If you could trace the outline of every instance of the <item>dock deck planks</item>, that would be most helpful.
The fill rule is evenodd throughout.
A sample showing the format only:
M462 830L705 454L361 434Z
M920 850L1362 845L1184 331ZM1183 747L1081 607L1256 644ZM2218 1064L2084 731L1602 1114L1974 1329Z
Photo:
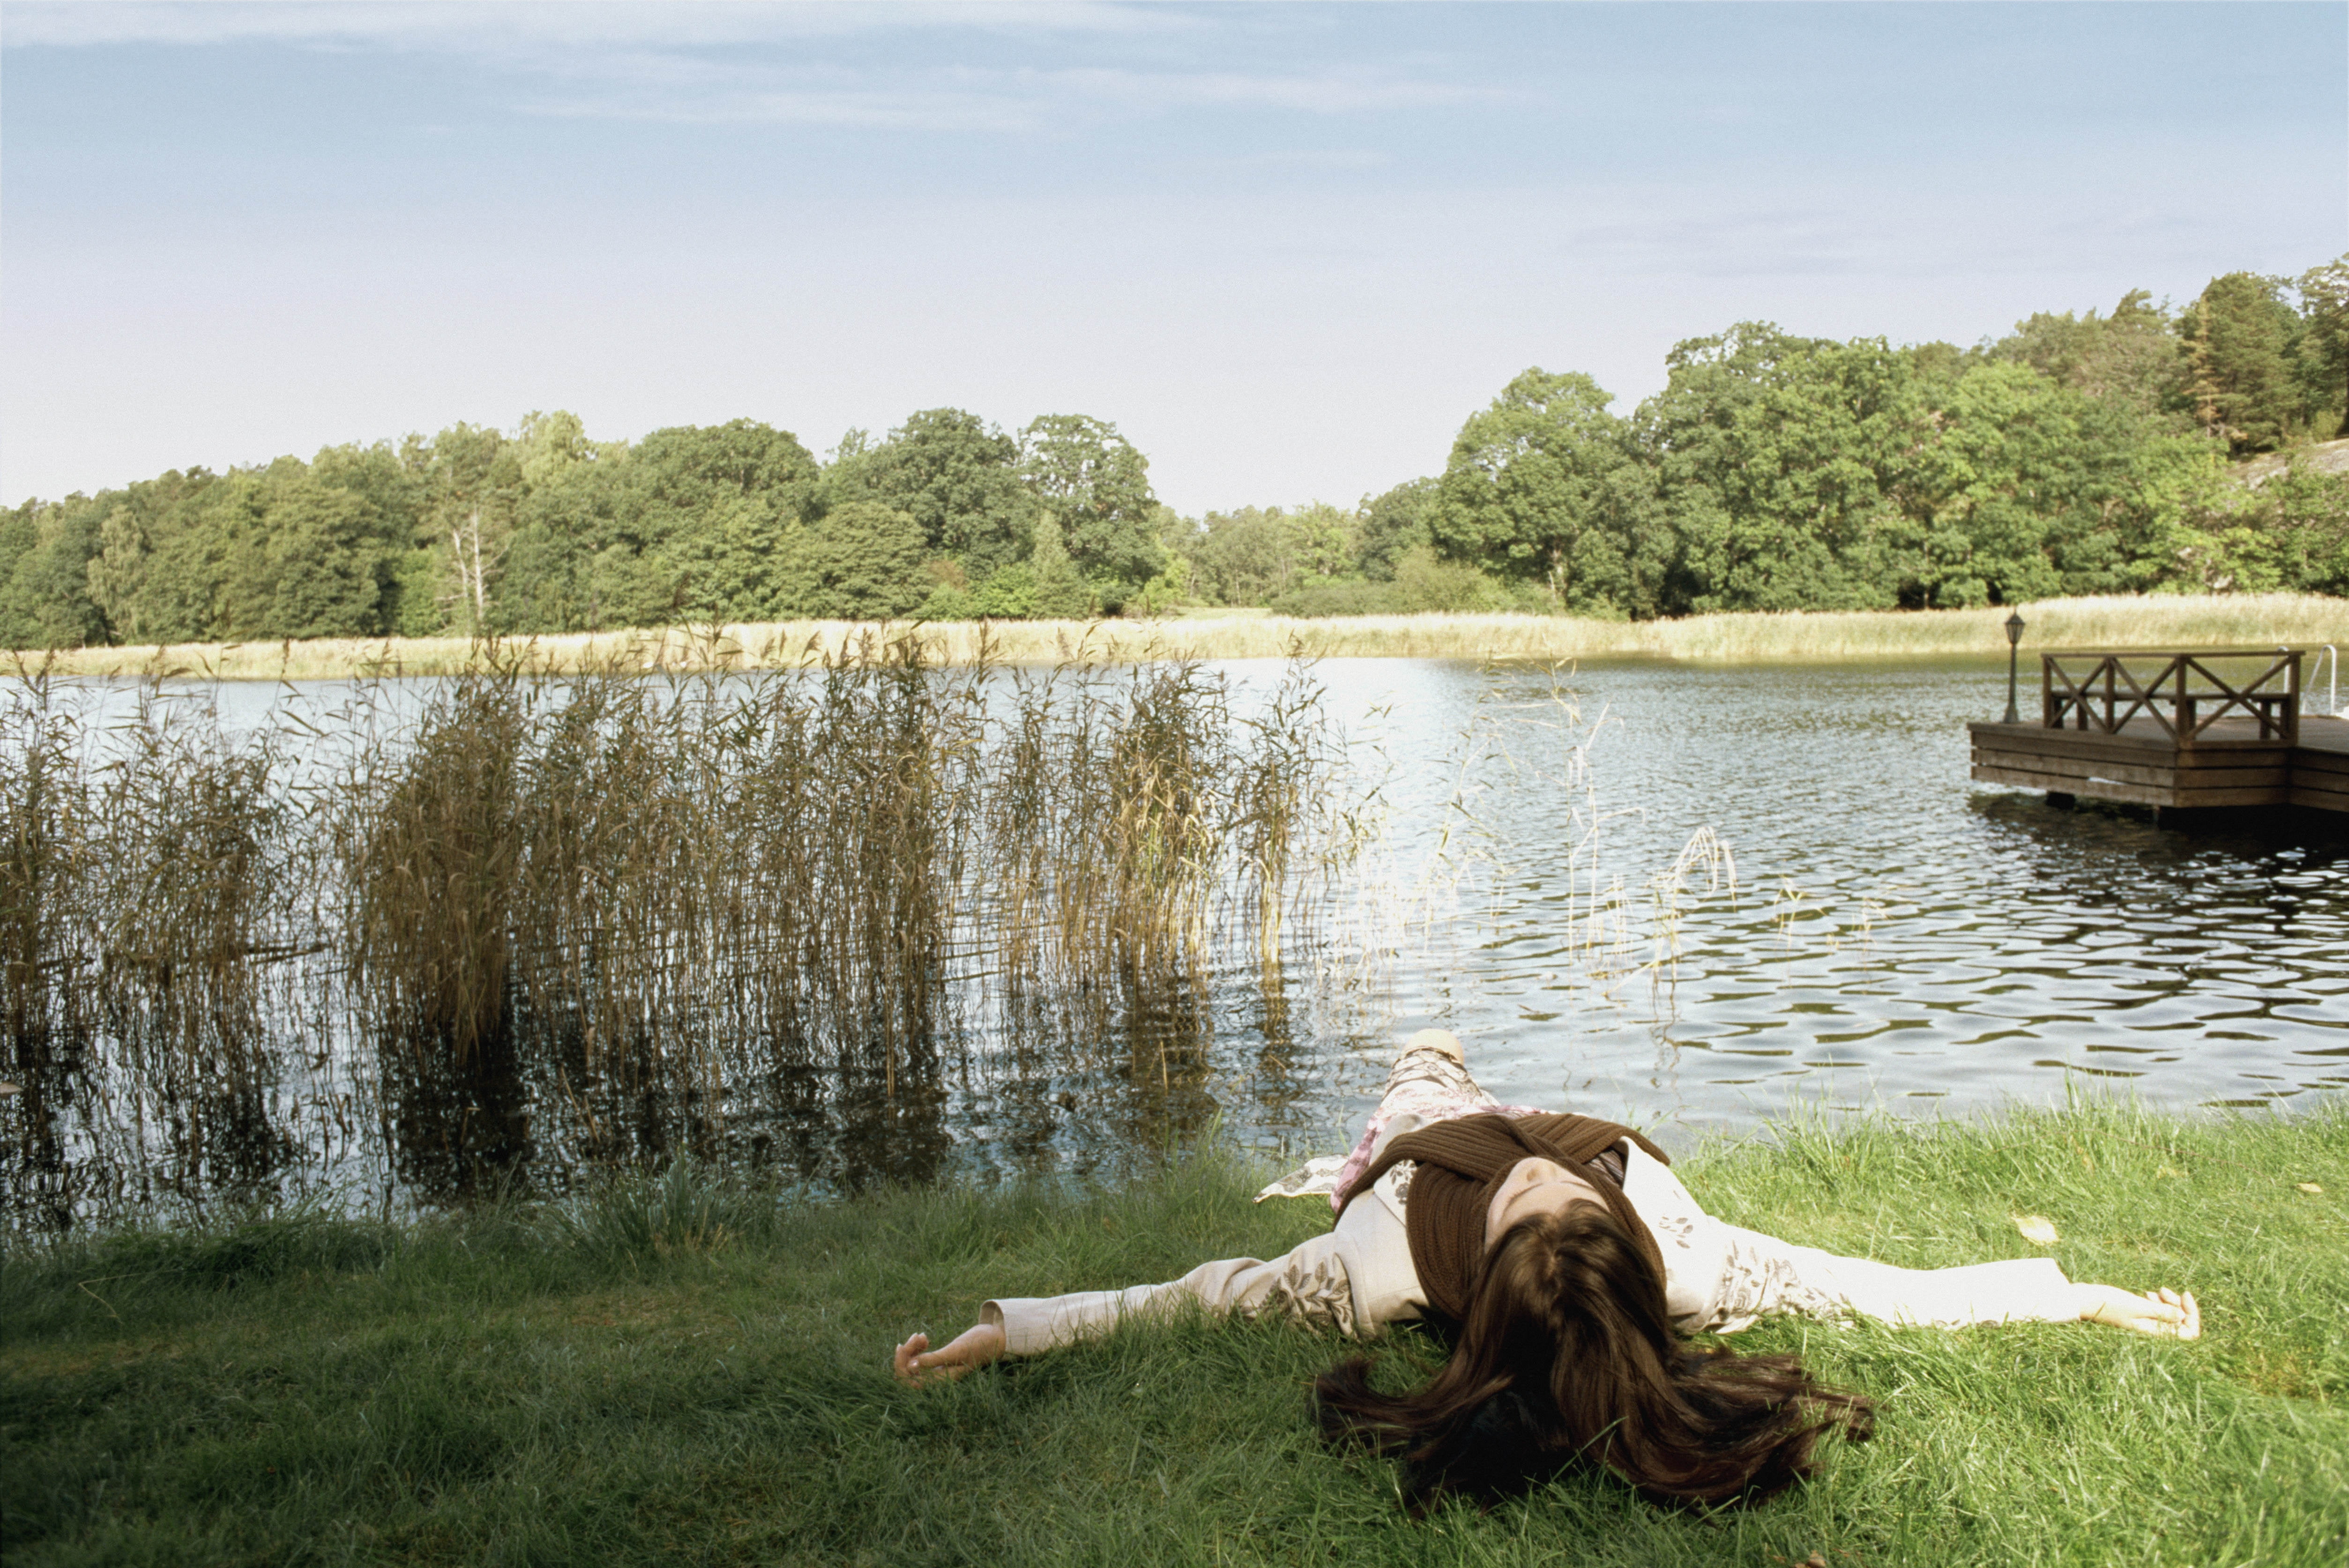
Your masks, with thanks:
M2242 722L2240 734L2226 734L2226 720L2193 746L2180 746L2148 721L2131 724L2116 734L2048 730L2034 724L1971 723L1973 779L2078 796L2178 808L2294 805L2349 814L2349 719L2302 716L2296 746L2259 740L2254 722Z
M2049 793L2183 809L2296 806L2349 815L2349 718L2301 712L2297 655L2281 649L2271 674L2290 673L2288 689L2276 691L2268 678L2222 694L2243 698L2240 711L2195 722L2194 700L2209 705L2216 694L2202 689L2183 702L2158 687L2127 718L2128 702L2074 684L2068 692L2058 691L2059 659L2189 659L2188 655L2049 655L2044 713L2039 722L1970 723L1972 779ZM2097 727L2075 728L2088 701L2105 710ZM2187 696L2186 680L2179 677L2178 696ZM2157 704L2164 719L2147 711Z

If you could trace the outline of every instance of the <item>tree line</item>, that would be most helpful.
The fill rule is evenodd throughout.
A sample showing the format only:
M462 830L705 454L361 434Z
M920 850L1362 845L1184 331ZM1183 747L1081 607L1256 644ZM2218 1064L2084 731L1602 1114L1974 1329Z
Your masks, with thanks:
M2041 313L1975 348L1801 337L1754 321L1674 348L1664 389L1625 416L1589 376L1527 369L1464 423L1443 471L1360 502L1179 516L1154 498L1143 454L1105 421L1047 414L1009 433L960 409L924 410L878 439L854 430L821 462L790 433L747 419L599 443L572 413L532 413L510 432L468 425L215 473L202 468L0 513L0 638L12 647L589 630L717 619L1071 618L1210 604L1318 614L1486 609L1641 618L1714 611L1974 606L2065 594L2227 589L2349 593L2349 479L2297 464L2250 486L2232 464L2349 432L2349 255L2292 279L2230 273L2179 310L2132 291L2106 313Z

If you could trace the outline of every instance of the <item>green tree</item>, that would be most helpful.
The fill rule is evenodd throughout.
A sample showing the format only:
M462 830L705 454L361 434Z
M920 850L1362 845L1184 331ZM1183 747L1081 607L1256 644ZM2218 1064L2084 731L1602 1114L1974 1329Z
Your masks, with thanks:
M445 576L442 561L429 548L414 547L386 556L379 574L384 581L380 627L385 635L404 638L429 638L444 635L450 628L448 607L439 592ZM559 627L516 626L502 623L495 628L502 632L569 629Z
M2209 495L2179 534L2183 586L2213 592L2299 592L2349 596L2349 475L2323 472L2296 462L2283 472L2254 486L2227 485Z
M377 570L385 552L372 527L367 502L355 491L326 483L308 466L289 456L274 462L263 476L259 493L262 536L259 551L247 554L246 572L258 566L262 578L236 599L243 607L234 636L252 638L298 639L370 636L379 632L382 587ZM265 601L260 595L262 581L268 587Z
M777 616L842 619L876 619L905 616L923 602L934 581L923 569L928 552L921 525L911 514L870 502L851 502L793 530L777 563L774 596L768 612Z
M172 470L153 480L135 483L108 497L98 524L98 550L88 566L88 592L108 620L113 637L135 644L175 639L184 629L166 623L159 601L162 580L150 576L150 566L160 542L187 524L181 512L194 493L211 483L213 477L199 467L185 473Z
M512 633L560 633L630 624L626 605L607 612L597 566L622 573L632 584L640 579L642 539L622 524L622 515L639 522L646 500L629 485L631 451L625 442L590 442L575 415L526 415L517 438L524 491L496 596L498 630Z
M512 442L516 452L521 480L526 490L534 492L560 483L564 476L578 466L625 452L625 445L604 446L588 440L583 420L572 411L558 410L552 412L533 410L522 417Z
M507 634L558 633L602 628L603 618L591 584L596 536L607 532L612 509L611 473L607 471L564 474L526 494L508 548L496 601L496 630Z
M1682 342L1668 357L1669 385L1638 410L1638 436L1655 466L1660 512L1675 537L1671 573L1661 607L1667 611L1893 608L1899 582L1914 576L1915 527L1890 497L1923 433L1926 410L1909 357L1878 339L1844 343L1793 337L1766 323L1744 323L1719 336Z
M374 635L382 628L387 523L359 487L332 483L297 458L286 455L265 466L214 476L197 470L129 489L98 524L83 577L94 597L113 605L140 639L169 642Z
M324 448L310 460L309 471L321 484L350 496L358 507L357 529L377 590L377 602L368 619L374 631L405 635L403 628L415 619L406 597L413 586L424 600L424 624L418 636L440 629L440 607L431 604L431 584L413 581L419 514L425 503L426 488L421 475L409 466L389 441L351 443ZM433 558L425 551L422 560L429 566Z
M1262 509L1250 506L1228 514L1210 512L1202 519L1203 534L1194 551L1197 572L1196 584L1210 603L1227 606L1261 606L1295 587L1299 573L1290 532L1280 508Z
M1506 579L1541 584L1557 603L1581 613L1658 614L1671 545L1656 501L1652 476L1631 450L1627 426L1609 412L1609 396L1588 375L1547 373L1537 367L1516 377L1487 409L1471 417L1456 437L1428 524L1433 544L1446 556L1476 564Z
M1160 571L1165 556L1155 529L1157 504L1147 481L1147 461L1110 423L1080 415L1044 415L1033 421L1021 431L1021 472L1071 564L1112 612ZM1040 527L1035 548L1043 549L1043 535Z
M2349 438L2349 254L2303 273L2297 282L2304 327L2301 338L2300 366L2308 406L2317 432Z
M274 593L266 556L265 504L259 471L234 468L218 476L207 475L182 493L159 535L147 574L146 598L153 616L158 641L234 640L268 635L262 623Z
M2124 296L2107 317L2092 309L2077 319L2070 313L2038 313L2017 324L2014 332L1991 348L1990 358L2029 365L2060 387L2099 400L2116 401L2147 416L2184 408L2187 364L2168 309L2153 304L2147 290L2132 290Z
M1203 520L1203 531L1192 552L1198 587L1215 603L1230 606L1263 606L1311 579L1333 579L1350 572L1357 549L1360 522L1351 513L1318 502L1295 509L1246 507L1231 514L1209 513Z
M975 586L970 594L972 614L990 619L1025 619L1036 614L1037 587L1035 574L1029 563L1021 562L999 568Z
M220 609L232 541L245 529L252 476L233 471L217 475L197 467L158 483L149 495L153 506L119 509L106 535L105 556L112 564L118 540L132 546L123 554L140 557L122 574L136 580L139 640L162 643L210 640L223 635Z
M1933 401L1930 431L1894 493L1919 524L1917 546L1899 591L1903 603L1954 607L2020 601L2081 588L2080 575L2109 574L2112 539L2097 537L2126 497L2131 438L2142 417L2120 404L2102 405L2019 362L1976 363ZM2106 582L2101 591L2144 584Z
M765 614L782 587L776 576L787 540L819 507L818 464L793 435L750 420L737 420L721 426L665 428L646 435L616 467L611 491L587 520L586 596L602 625L657 626L683 619L754 619Z
M88 591L88 564L99 552L100 521L109 501L77 495L59 504L30 501L0 514L0 639L13 649L73 648L109 640L106 617Z
M1421 544L1409 548L1397 559L1389 604L1395 613L1495 613L1531 608L1509 586L1467 562L1442 559L1433 545Z
M1405 482L1373 498L1366 497L1360 509L1361 529L1356 569L1370 581L1383 582L1393 579L1397 561L1407 551L1430 540L1430 521L1439 496L1439 481L1432 476Z
M418 542L444 564L454 624L469 632L491 628L491 585L502 564L523 485L519 455L498 430L460 422L426 440L411 434L403 446L401 457L422 488Z
M2300 389L2292 367L2300 318L2284 301L2279 281L2240 271L2214 279L2184 315L2181 327L2189 360L2189 390L2196 416L2207 431L2226 441L2237 454L2274 449L2289 441L2301 412Z
M950 408L915 412L879 445L860 448L834 462L840 471L839 499L868 499L913 515L921 525L928 550L958 562L973 580L1028 556L1038 504L1021 479L1019 442L968 412Z
M1037 520L1033 549L1025 566L1031 586L1027 614L1038 619L1081 619L1092 616L1098 607L1094 588L1062 546L1057 522L1049 515Z

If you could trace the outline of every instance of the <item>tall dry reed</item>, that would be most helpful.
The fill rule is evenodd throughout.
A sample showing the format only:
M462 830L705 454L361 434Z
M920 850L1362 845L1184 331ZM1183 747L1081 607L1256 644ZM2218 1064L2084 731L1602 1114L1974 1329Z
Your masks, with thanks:
M1270 704L1237 705L1227 681L1188 663L1106 667L1080 655L1050 670L943 667L916 638L815 649L788 669L733 674L701 649L684 670L554 671L534 647L484 644L452 679L365 683L330 711L290 692L278 719L244 730L200 701L209 685L79 690L28 671L0 703L0 974L10 1075L29 1092L4 1111L16 1222L47 1225L129 1204L284 1193L289 1180L446 1199L601 1166L693 1158L846 1183L926 1178L949 1152L946 1099L1012 1072L1059 1096L1107 1096L1154 1130L1199 1120L1164 1113L1170 1096L1198 1110L1217 986L1233 973L1278 983L1286 946L1308 939L1344 842L1326 830L1337 752L1302 670Z
M616 669L553 677L512 648L440 689L420 715L378 739L351 774L347 868L348 973L387 1074L388 1140L451 1174L460 1188L529 1157L531 1128L565 1127L566 1153L590 1160L723 1157L756 1106L873 1105L859 1165L902 1175L893 1128L934 1155L939 1140L901 1116L933 1081L979 754L981 671L942 675L904 639L892 649L851 649L810 672L734 679L706 671L645 678ZM746 1135L756 1156L776 1152L773 1131ZM429 1127L398 1108L411 1102L442 1117Z
M478 1172L507 1168L528 1156L527 1110L516 1057L512 931L523 870L522 783L537 692L517 661L499 657L436 692L409 734L370 734L335 812L344 980L378 1065L378 1106L401 1179L429 1186L435 1172L449 1171L461 1188Z
M217 687L161 682L79 694L110 716L94 725L57 677L26 670L0 701L0 979L9 1075L28 1092L0 1108L11 1223L45 1227L145 1203L190 1204L326 1185L432 1200L680 1158L844 1185L926 1179L950 1157L949 1098L975 1106L1008 1164L1098 1166L1193 1135L1216 1113L1217 1044L1253 1029L1258 1054L1239 1070L1275 1084L1302 1072L1289 1002L1336 983L1369 1004L1378 953L1410 939L1350 908L1383 898L1354 868L1379 826L1309 666L1293 662L1275 690L1239 695L1229 675L1179 658L1118 663L1079 637L1050 666L999 667L984 641L959 665L920 637L807 645L767 670L733 670L715 629L665 668L554 669L542 646L484 643L452 678L363 682L331 710L289 692L277 719L243 731L202 700ZM1585 715L1560 687L1472 722L1433 877L1464 886L1498 872L1503 849L1475 818L1473 794L1527 768L1582 802L1562 858L1566 946L1599 991L1668 963L1689 888L1734 877L1708 839L1651 891L1661 948L1642 960L1637 894L1602 868Z
M978 919L993 942L988 975L998 1029L1025 1052L1058 1041L1063 1055L1089 1063L1088 1093L1119 1098L1151 1138L1180 1136L1214 1112L1205 1089L1217 979L1242 971L1271 1054L1286 1052L1287 957L1314 948L1335 872L1350 861L1358 843L1338 805L1343 748L1309 671L1298 666L1268 698L1237 705L1227 678L1183 660L1108 667L1070 659L1043 671L1016 671L999 695L987 761Z
M209 1195L250 1192L302 1156L293 1127L322 1116L338 1125L304 1129L301 1139L331 1149L347 1116L305 1053L284 1049L288 1023L303 1015L304 992L318 980L316 802L294 781L281 734L230 735L211 713L191 715L147 689L131 711L99 724L47 670L23 670L0 705L0 944L4 944L6 1072L23 1088L5 1137L13 1218L53 1220L94 1203L168 1199L201 1205Z
M70 1109L91 1034L96 997L82 980L93 966L95 941L82 917L84 879L92 859L88 836L93 824L79 726L57 704L46 670L26 671L16 700L1 713L6 732L0 742L0 1025L6 1029L6 1075L22 1095L0 1100L0 1116L6 1119L11 1219L55 1226L70 1216L74 1201L67 1181Z

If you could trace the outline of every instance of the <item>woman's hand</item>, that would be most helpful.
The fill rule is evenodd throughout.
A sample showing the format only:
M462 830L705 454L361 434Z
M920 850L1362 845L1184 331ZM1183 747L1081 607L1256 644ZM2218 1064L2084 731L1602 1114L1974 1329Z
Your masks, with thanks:
M2188 1340L2199 1339L2201 1330L2199 1305L2194 1296L2166 1288L2138 1295L2106 1284L2075 1284L2079 1318L2143 1333Z
M973 1326L940 1350L930 1350L928 1334L917 1333L897 1346L893 1356L893 1372L898 1380L910 1386L920 1386L929 1381L955 1379L1003 1355L1006 1340L1001 1327L983 1323Z

